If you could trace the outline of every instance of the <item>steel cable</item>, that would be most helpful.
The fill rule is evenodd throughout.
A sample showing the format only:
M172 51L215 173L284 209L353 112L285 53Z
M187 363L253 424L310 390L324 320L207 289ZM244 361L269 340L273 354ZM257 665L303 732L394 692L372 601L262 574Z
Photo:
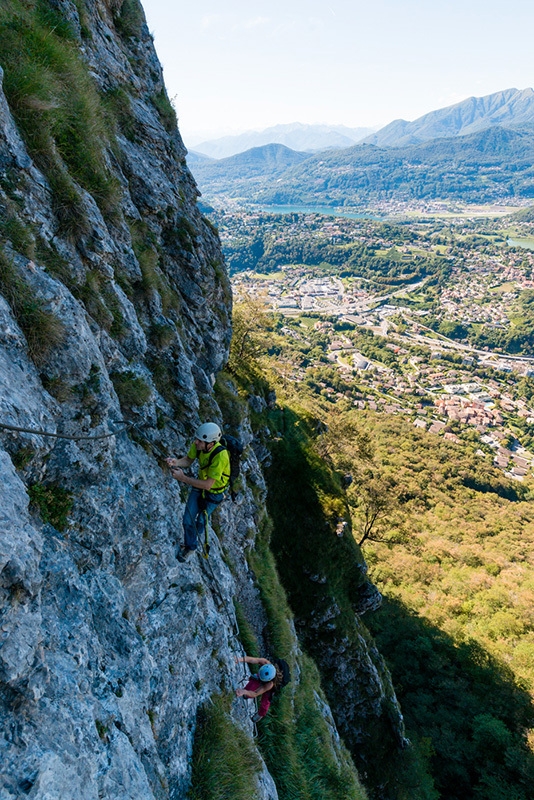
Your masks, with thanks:
M91 435L85 434L77 435L61 434L42 430L10 425L5 423L0 423L0 429L9 431L27 433L31 434L75 441L82 440L97 440L112 437L127 430L133 426L133 423L127 424L123 427L115 431L104 434Z

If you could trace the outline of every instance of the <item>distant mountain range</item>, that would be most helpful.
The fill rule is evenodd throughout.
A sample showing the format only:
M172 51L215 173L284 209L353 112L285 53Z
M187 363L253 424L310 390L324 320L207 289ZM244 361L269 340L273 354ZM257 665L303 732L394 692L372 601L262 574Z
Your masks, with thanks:
M197 155L218 159L226 158L256 147L272 144L282 144L291 149L311 153L334 148L343 149L362 142L384 147L410 145L437 138L445 138L470 134L494 125L520 125L534 123L534 91L531 87L523 90L512 88L479 98L473 97L451 106L430 112L412 122L400 119L392 122L378 130L363 127L353 128L341 125L313 125L298 123L273 126L261 131L252 131L205 141L190 148L190 163L194 161Z
M189 162L200 188L208 201L223 196L251 203L293 205L369 206L375 201L398 199L448 198L471 202L501 201L514 197L534 197L534 91L511 89L482 98L472 98L457 105L428 114L412 123L398 121L379 131L364 142L344 149L331 149L313 154L293 150L279 144L271 144L217 161L192 154ZM448 131L448 136L430 136L439 131ZM379 146L371 138L383 142Z
M380 148L370 144L360 144L344 150L333 150L309 156L289 150L280 145L271 145L218 161L200 162L192 168L201 190L208 201L223 196L265 205L295 205L368 206L378 201L396 199L407 200L429 198L454 199L474 203L502 201L512 197L534 197L534 125L513 129L496 126L468 136L434 140L404 147Z
M291 149L299 151L313 152L335 148L346 148L360 141L373 132L374 129L369 127L351 128L341 125L314 125L298 123L273 126L262 131L250 131L242 134L224 137L203 142L191 148L194 153L208 156L212 158L221 159L243 152L252 148L270 144L282 144Z
M410 145L438 138L446 138L471 134L495 125L512 125L516 126L534 123L534 90L530 88L519 90L513 88L479 98L473 97L454 105L431 112L411 122L396 120L364 139L365 143L373 144L381 147Z

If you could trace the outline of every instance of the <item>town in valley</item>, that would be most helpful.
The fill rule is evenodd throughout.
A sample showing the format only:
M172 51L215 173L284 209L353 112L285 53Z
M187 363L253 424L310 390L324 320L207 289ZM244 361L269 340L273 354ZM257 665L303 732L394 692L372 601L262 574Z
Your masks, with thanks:
M534 225L527 216L480 219L413 218L395 222L306 214L273 215L264 212L236 210L215 216L230 270L236 302L254 302L279 318L278 332L285 344L280 357L285 379L307 384L327 399L349 398L355 407L408 416L415 426L454 443L471 441L480 457L490 460L508 476L523 481L534 473L534 275Z

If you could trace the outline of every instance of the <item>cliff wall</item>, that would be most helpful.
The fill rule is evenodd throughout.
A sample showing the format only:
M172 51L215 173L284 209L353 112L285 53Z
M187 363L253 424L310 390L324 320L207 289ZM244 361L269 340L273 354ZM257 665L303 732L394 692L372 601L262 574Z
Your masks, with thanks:
M227 358L231 332L231 294L216 231L197 209L198 196L143 13L136 0L8 0L0 14L0 215L0 424L42 433L0 428L1 509L0 566L0 640L1 798L71 799L187 797L199 711L217 695L230 695L244 674L233 658L243 652L233 602L236 597L261 649L273 648L266 591L253 567L259 520L264 517L265 483L255 451L262 452L242 411L233 422L246 447L239 502L225 502L218 514L209 563L196 555L183 566L176 559L185 495L163 466L164 456L184 453L196 424L206 418L224 422L212 386ZM248 797L275 799L279 792L254 742L248 703L235 699L225 712L230 729L243 734L252 754ZM331 764L350 798L365 796L338 736L331 712L318 688L307 704L320 719ZM286 656L296 672L284 703L297 704L301 656L287 607L283 606Z

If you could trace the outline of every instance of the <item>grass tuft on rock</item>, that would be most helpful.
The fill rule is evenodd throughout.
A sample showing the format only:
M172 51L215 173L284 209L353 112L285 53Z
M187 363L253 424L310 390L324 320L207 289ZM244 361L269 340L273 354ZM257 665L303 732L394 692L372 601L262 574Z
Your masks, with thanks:
M111 282L95 269L87 273L85 283L80 287L74 287L73 294L84 303L87 311L97 323L115 338L120 338L126 330L126 326L119 299Z
M121 405L121 407L128 409L134 407L141 406L148 402L151 396L151 389L144 379L132 371L112 373L110 376Z
M177 118L175 110L164 89L163 89L152 97L152 101L157 110L164 127L168 133L174 133L177 129Z
M48 484L36 483L28 488L28 494L33 505L37 508L44 523L48 523L54 526L57 530L61 531L65 529L68 517L73 505L73 501L72 494L62 487L56 484Z
M159 350L163 350L170 346L174 341L176 337L176 331L174 327L168 324L162 323L154 323L150 326L149 337L151 344Z
M261 762L249 737L232 720L229 713L230 699L219 695L212 697L210 703L199 710L195 735L192 768L192 784L188 800L248 800L256 795L257 777L261 771Z
M4 90L11 110L31 156L48 178L53 194L53 202L63 234L75 236L88 233L81 196L75 184L81 186L91 194L104 213L111 213L118 205L119 185L107 168L104 147L109 138L105 112L95 84L80 54L74 32L65 18L41 0L5 0L0 8L0 50L3 56Z
M22 254L31 259L35 258L35 239L29 226L22 221L16 212L15 202L7 200L4 206L0 204L0 236L9 241L17 252Z
M43 363L50 351L61 344L64 337L64 327L60 320L53 314L44 308L44 304L31 287L23 278L2 249L0 249L0 292L5 298L10 306L16 320L25 336L27 342L29 355L38 364Z
M146 301L150 302L155 291L159 294L162 309L165 314L180 308L180 300L177 293L172 289L167 278L160 265L160 257L157 246L157 239L146 223L135 220L129 222L133 248L143 277L136 287Z

